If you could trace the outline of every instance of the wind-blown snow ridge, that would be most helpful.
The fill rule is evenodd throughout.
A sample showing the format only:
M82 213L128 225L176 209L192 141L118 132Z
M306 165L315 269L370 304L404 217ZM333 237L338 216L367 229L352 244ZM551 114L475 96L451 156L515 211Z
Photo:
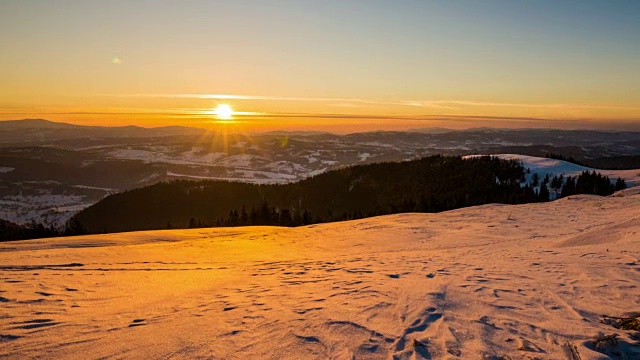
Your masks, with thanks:
M548 203L520 205L486 205L436 214L400 214L353 221L296 228L258 227L154 231L0 243L0 302L0 358L83 358L121 357L137 359L160 358L270 359L464 359L497 358L506 355L513 359L565 359L563 345L568 342L576 346L583 360L604 358L587 341L599 332L620 334L617 351L638 359L630 334L599 322L602 314L617 316L628 311L640 310L640 197L634 187L611 197L579 195Z

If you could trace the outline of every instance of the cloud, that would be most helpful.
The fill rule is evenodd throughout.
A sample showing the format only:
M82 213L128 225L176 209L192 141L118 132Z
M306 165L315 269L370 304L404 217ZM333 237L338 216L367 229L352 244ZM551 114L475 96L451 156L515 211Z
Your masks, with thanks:
M640 106L603 105L593 104L556 103L539 104L521 103L489 102L460 100L429 100L425 101L417 101L407 102L407 105L420 106L426 106L430 107L436 105L455 105L466 106L489 107L511 107L549 109L591 109L614 110L640 110Z
M420 121L427 122L435 121L488 122L494 121L533 122L586 122L597 120L586 118L572 119L562 118L564 119L535 117L492 116L455 114L415 115L356 114L338 113L273 113L251 112L234 112L234 118L258 121L262 120L287 119L333 119L356 120ZM89 116L93 115L134 116L145 116L187 118L212 118L211 109L178 108L173 109L150 111L146 109L138 109L138 111L65 111L37 112L38 115L78 115ZM27 112L10 112L0 111L0 114L9 115L21 115ZM622 121L618 119L609 119L613 121Z
M443 104L423 102L401 101L385 101L357 98L339 98L307 97L290 97L268 96L243 95L221 94L106 94L99 96L120 97L160 98L189 99L203 99L226 100L253 100L276 101L305 102L319 102L338 103L357 104L380 105L415 106L438 108L453 108Z
M346 104L343 106L350 106L358 104L373 105L389 105L400 106L433 108L454 110L463 107L500 107L545 109L590 110L640 110L640 106L629 106L619 105L597 104L559 103L546 103L542 104L528 103L493 102L469 100L457 100L453 99L437 100L411 100L389 101L377 100L358 98L336 98L314 97L289 97L254 95L218 94L108 94L99 96L126 97L135 97L189 99L244 100L282 101L299 102L322 102L333 103L332 106L341 106L338 104Z

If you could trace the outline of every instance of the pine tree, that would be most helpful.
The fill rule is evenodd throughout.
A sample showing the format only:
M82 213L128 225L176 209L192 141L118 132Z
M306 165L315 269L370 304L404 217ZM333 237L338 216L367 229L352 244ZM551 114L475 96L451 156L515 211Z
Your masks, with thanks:
M572 195L576 193L576 183L572 177L568 176L562 188L561 194L560 197L566 197Z
M311 224L313 219L310 212L307 210L303 211L302 220L303 225L307 225Z
M285 226L290 227L294 225L290 210L288 209L281 209L279 216L279 223L281 226Z
M303 225L303 221L300 212L295 209L293 210L292 219L292 223L294 226L298 226Z
M229 213L227 220L227 226L238 226L239 224L239 215L237 211L238 210L233 209L235 210L230 210Z
M538 173L534 173L532 177L532 186L535 187L539 185L539 177Z
M268 200L264 198L260 209L259 216L260 225L270 225L272 222L272 213Z
M65 232L65 236L70 236L87 234L88 232L85 227L81 224L79 220L75 218L71 218L66 225Z
M540 201L544 202L549 201L549 198L550 194L546 184L544 183L540 186L539 197Z
M240 214L240 218L239 220L241 225L246 226L246 225L250 225L250 221L249 216L246 209L246 207L243 203Z

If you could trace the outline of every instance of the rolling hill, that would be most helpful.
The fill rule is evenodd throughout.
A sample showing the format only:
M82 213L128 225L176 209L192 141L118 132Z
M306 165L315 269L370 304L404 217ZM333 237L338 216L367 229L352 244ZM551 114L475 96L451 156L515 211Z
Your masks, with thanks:
M502 155L493 157L484 156L452 157L435 156L404 162L361 165L330 171L295 183L264 185L219 181L178 181L162 183L109 196L77 214L70 222L91 233L215 226L262 225L281 225L290 226L352 219L403 212L435 212L488 203L508 203L512 204L542 201L579 193L609 195L618 187L617 176L624 176L633 186L640 177L640 171L608 171L607 175L616 176L608 179L587 168L559 160L512 155ZM546 196L540 186L545 175L562 175L563 179L545 184ZM539 176L540 182L533 183L533 176Z
M639 358L634 332L615 327L617 321L602 316L629 317L640 310L640 195L632 188L610 197L578 195L547 203L520 205L487 205L434 214L399 214L359 220L294 228L256 227L154 231L0 243L0 302L0 358L110 358L320 359L335 358L362 359L565 359L573 348L583 360ZM603 335L618 334L615 344L604 340Z
M373 164L349 167L324 173L295 183L286 184L264 185L219 181L182 181L162 183L109 196L77 214L71 221L78 222L91 233L189 227L199 223L213 225L222 220L233 226L241 223L262 224L304 224L347 219L406 211L438 211L493 202L505 202L518 203L536 201L532 190L520 187L519 182L524 176L524 170L518 162L486 157L469 158L433 156L407 162ZM224 219L237 217L237 221ZM285 213L288 219L280 220Z

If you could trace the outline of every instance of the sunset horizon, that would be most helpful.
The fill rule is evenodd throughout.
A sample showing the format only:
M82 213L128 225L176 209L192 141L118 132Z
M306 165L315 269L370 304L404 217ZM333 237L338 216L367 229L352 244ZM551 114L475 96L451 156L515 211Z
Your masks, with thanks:
M393 6L380 1L365 5L349 2L329 1L322 4L281 1L268 4L257 1L188 1L183 4L112 1L105 3L68 0L64 6L35 1L8 2L1 6L0 38L7 45L0 57L0 120L39 118L82 125L114 126L133 125L148 127L179 125L214 128L221 124L212 112L220 104L233 108L232 122L246 131L291 130L322 130L344 132L440 127L459 129L478 127L637 130L640 122L640 76L634 66L640 61L640 47L634 35L640 32L636 19L640 6L632 1L621 1L612 6L596 2L561 2L543 1L532 4L500 1L406 2Z
M640 0L0 0L0 359L96 359L447 360L640 359Z

